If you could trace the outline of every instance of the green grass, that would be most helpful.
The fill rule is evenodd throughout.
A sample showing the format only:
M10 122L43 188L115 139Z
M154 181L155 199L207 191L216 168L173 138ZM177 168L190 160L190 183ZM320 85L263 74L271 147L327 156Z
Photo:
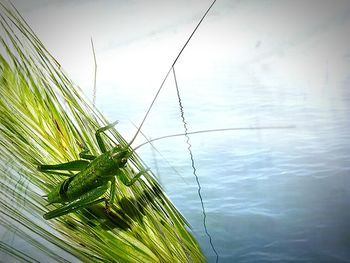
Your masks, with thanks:
M69 261L75 258L85 262L111 261L122 262L205 262L204 257L198 244L189 231L188 224L165 195L161 187L150 171L131 187L127 187L117 180L118 200L112 208L112 215L107 215L102 204L97 205L49 221L43 220L42 215L50 210L55 209L53 205L47 206L47 202L43 196L62 181L62 177L37 172L37 164L55 164L79 159L78 155L83 142L95 156L100 154L94 135L98 128L108 123L101 113L86 100L79 89L62 70L58 62L53 58L13 6L0 4L0 28L1 32L0 77L0 200L0 251L5 254L3 258L9 258L24 262L31 261ZM130 159L126 170L131 178L135 172L145 169L144 164L135 153ZM128 144L114 128L108 135L108 147L118 144L124 145Z

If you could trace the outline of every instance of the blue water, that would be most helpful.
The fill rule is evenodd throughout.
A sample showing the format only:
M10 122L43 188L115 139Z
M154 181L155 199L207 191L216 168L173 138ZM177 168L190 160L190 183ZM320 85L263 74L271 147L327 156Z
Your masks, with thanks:
M184 109L189 128L195 131L195 127L218 128L210 125L217 118L227 120L219 127L252 127L289 124L295 126L288 129L239 131L191 136L190 141L201 186L207 217L207 226L215 247L219 254L219 262L350 262L350 189L350 167L348 163L350 151L350 104L349 79L335 87L339 92L332 96L320 94L316 101L313 92L296 88L281 96L282 87L259 86L251 87L240 85L214 91L224 93L225 102L220 102L222 109L213 110L211 105L184 93L183 99L185 105L187 95L191 106ZM203 219L196 181L193 175L185 138L174 138L154 144L163 156L146 147L139 151L140 155L158 176L169 197L188 220L209 262L215 262L215 257L203 228ZM159 106L168 116L168 121L160 122L161 116L151 118L149 126L154 125L153 139L159 134L169 134L168 127L174 125L180 127L171 133L181 132L182 121L175 101L173 111L169 110L170 106L168 102ZM165 124L164 131L156 122ZM235 125L236 116L240 117L239 124ZM236 98L230 102L230 96ZM213 120L208 117L214 115Z
M320 54L313 54L311 65L304 49L299 46L288 51L277 59L263 58L250 64L249 60L224 66L230 58L219 61L204 59L200 62L182 61L177 70L186 121L190 130L233 127L294 126L294 128L277 130L250 130L197 135L190 138L207 217L207 227L219 256L219 262L350 262L350 167L348 163L350 151L350 84L349 63L345 56L333 60L330 67L327 61L331 57L321 56L321 64L312 60ZM176 138L162 141L154 144L164 157L159 156L151 147L144 147L138 151L142 158L158 176L169 197L191 224L193 233L198 240L209 262L215 262L215 256L203 227L203 216L185 138ZM174 85L169 84L162 92L143 129L146 135L153 138L183 131ZM114 97L120 104L106 100L97 104L111 120L118 119L124 124L131 120L138 124L149 102L150 98L131 98L132 104L126 95L118 100L117 91L106 90L108 97ZM122 134L131 136L135 132L121 126ZM152 98L158 85L153 83L153 88L148 92ZM133 87L137 92L145 87ZM127 117L123 118L125 110Z

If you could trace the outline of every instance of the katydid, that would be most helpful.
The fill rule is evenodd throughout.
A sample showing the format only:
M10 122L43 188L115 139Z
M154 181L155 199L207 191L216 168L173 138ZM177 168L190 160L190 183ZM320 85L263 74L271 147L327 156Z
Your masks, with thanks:
M101 133L113 127L117 123L115 122L97 130L95 136L102 154L98 156L93 156L86 150L80 153L80 157L86 160L78 160L60 164L52 165L39 165L38 170L44 172L56 174L64 176L69 176L69 174L55 171L78 171L78 173L70 176L59 185L54 188L47 196L49 203L65 203L62 207L44 214L44 219L50 219L61 216L79 209L87 207L105 200L107 209L114 201L116 194L115 184L116 176L120 178L121 182L127 186L133 185L141 175L147 172L147 170L140 171L133 178L129 180L124 173L123 169L127 162L128 158L132 153L128 147L124 148L119 145L115 146L111 150L107 150L104 142L101 136ZM110 184L110 198L101 198L109 188Z

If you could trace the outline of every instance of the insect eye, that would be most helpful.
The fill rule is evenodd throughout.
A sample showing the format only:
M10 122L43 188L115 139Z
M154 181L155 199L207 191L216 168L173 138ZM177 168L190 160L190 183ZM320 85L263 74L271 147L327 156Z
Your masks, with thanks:
M122 158L121 161L121 163L125 164L127 162L127 158Z

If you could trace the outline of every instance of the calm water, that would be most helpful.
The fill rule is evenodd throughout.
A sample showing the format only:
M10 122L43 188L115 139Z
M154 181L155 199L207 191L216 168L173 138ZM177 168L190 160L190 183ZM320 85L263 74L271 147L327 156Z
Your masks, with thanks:
M214 128L210 123L215 123L215 116L225 121L218 127L241 127L291 124L296 127L289 129L239 131L191 136L191 142L207 215L207 226L220 257L220 262L297 262L350 262L350 204L350 182L348 161L350 152L349 81L345 81L337 87L325 87L324 94L315 99L315 94L297 88L283 92L283 86L268 87L262 86L228 85L216 93L222 93L225 101L213 102L223 109L213 109L206 101L202 102L198 97L184 93L183 100L190 102L191 107L185 107L189 127ZM209 261L214 262L215 258L203 228L201 207L197 193L197 185L193 175L185 138L177 138L157 143L156 147L162 153L163 158L150 149L140 149L140 154L158 175L170 198L189 221ZM158 107L166 109L152 117L149 125L157 127L151 134L169 134L168 126L178 126L180 129L173 128L172 133L181 131L181 120L176 106L171 110L168 102ZM332 96L326 93L326 88L340 91ZM163 123L166 128L162 130L156 122ZM168 121L162 120L164 113Z
M263 57L274 49L269 46L260 53L261 57L254 55L236 62L223 56L217 61L210 56L186 60L186 55L177 68L186 120L191 131L212 128L277 126L294 125L292 129L239 131L191 136L191 142L207 215L207 226L222 262L350 262L350 256L350 167L348 163L350 151L350 90L348 48L336 56L319 53L326 42L318 41L309 47L303 47L308 42L307 38L301 40L299 44L286 49L284 53ZM215 257L203 228L203 219L196 181L193 175L185 138L176 138L154 144L164 157L160 156L149 147L141 148L138 152L146 162L158 175L170 198L191 224L193 233L199 241L209 262L215 262ZM169 79L143 129L146 135L153 138L183 131L174 85ZM114 97L115 101L105 99L97 104L111 120L118 119L123 123L140 119L158 85L153 83L153 89L148 90L150 98L145 99L124 95L119 100L117 88L101 88L101 95L104 99ZM132 136L132 127L125 128L120 124L122 134ZM130 87L133 93L145 87ZM254 45L246 53L255 52ZM333 37L333 33L329 33L324 39ZM343 38L333 38L334 43Z

